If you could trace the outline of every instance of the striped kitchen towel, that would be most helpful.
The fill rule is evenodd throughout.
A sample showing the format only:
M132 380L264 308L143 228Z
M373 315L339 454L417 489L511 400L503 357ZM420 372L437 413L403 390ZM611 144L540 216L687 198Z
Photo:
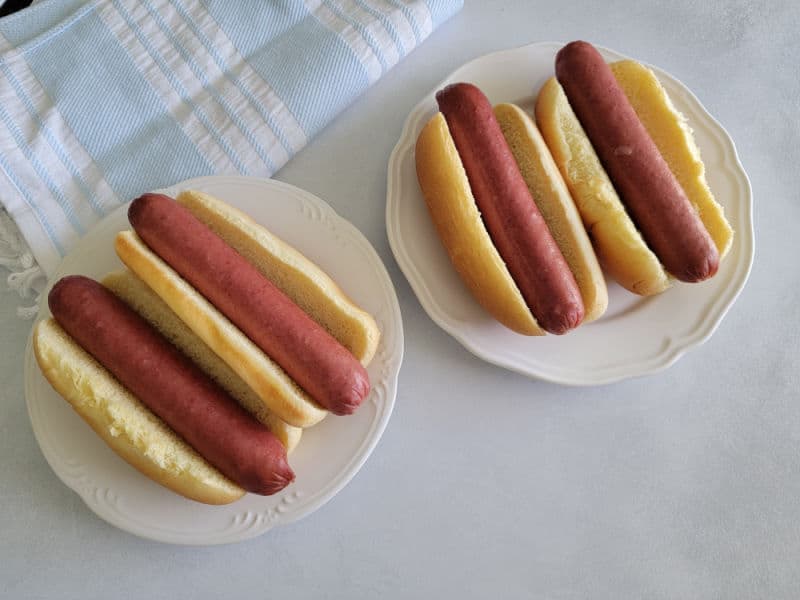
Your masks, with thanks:
M341 111L463 5L460 0L112 0L45 0L0 21L0 202L21 232L21 240L8 218L0 213L0 263L15 272L9 281L17 288L29 287L38 273L50 274L80 236L108 212L141 193L194 176L225 173L270 176Z

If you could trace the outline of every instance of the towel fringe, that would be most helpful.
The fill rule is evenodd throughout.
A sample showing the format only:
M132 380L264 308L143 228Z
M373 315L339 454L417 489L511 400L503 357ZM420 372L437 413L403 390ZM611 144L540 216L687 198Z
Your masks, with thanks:
M46 285L46 275L35 259L27 243L22 236L19 230L4 208L0 207L0 267L10 271L6 279L8 286L19 294L21 300L28 300L32 298L32 304L22 304L17 307L17 316L22 319L31 319L36 316L41 295Z

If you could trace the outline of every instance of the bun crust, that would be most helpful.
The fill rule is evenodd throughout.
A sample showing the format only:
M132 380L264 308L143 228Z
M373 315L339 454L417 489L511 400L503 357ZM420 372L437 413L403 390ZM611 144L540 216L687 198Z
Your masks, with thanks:
M228 504L242 497L245 491L225 477L208 463L146 407L86 352L51 318L37 323L33 335L34 352L43 374L53 387L112 449L127 462L148 477L184 497L208 504Z
M297 427L310 427L326 417L327 411L318 405L273 361L265 354L222 314L143 243L133 231L126 231L118 234L115 241L115 248L120 259L161 298L184 323L236 372L258 396L267 408L284 421Z
M643 296L658 294L669 287L670 279L655 255L648 247L627 213L590 142L572 109L560 84L553 76L544 85L538 95L535 108L536 122L574 200L601 264L618 283L630 291Z
M579 214L560 173L538 129L525 112L516 105L504 103L494 107L495 115L534 200L561 252L567 262L580 289L585 311L584 323L595 320L605 312L608 304L608 297L605 279Z
M493 243L483 222L471 191L467 176L443 114L436 113L424 127L416 142L416 170L419 183L433 222L452 263L473 296L495 319L515 332L526 335L544 335L544 331L538 325Z

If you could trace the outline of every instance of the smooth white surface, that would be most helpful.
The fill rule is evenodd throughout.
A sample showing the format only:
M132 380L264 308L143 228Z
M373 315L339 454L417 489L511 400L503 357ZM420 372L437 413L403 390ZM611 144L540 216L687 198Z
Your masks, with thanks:
M657 75L679 111L686 116L706 165L711 189L721 201L735 234L731 249L714 278L699 285L676 282L667 292L651 298L640 298L609 281L609 308L602 317L564 336L530 337L518 335L499 324L472 297L455 272L436 233L417 182L414 149L417 137L431 116L438 111L434 94L446 85L463 81L477 84L493 104L512 102L532 113L537 91L552 74L555 56L563 43L543 42L486 55L458 68L421 100L408 117L401 136L388 162L386 219L388 239L394 255L424 309L435 322L477 356L489 362L534 378L570 385L599 385L657 372L670 366L691 348L708 339L743 288L752 265L754 249L751 188L728 134L677 79L656 68ZM606 61L628 58L614 50L600 49ZM520 78L517 74L527 70L531 78Z
M223 506L207 506L181 497L149 481L110 450L53 389L38 369L29 340L25 358L25 394L34 433L44 454L56 474L102 518L131 533L162 542L192 545L231 543L255 537L278 525L290 523L315 511L334 496L355 475L378 442L390 418L395 399L403 348L402 323L394 288L379 257L357 229L336 215L325 202L299 188L274 180L225 176L198 178L179 183L162 191L173 197L187 188L206 192L242 210L323 268L357 304L372 314L381 332L380 342L368 369L372 390L358 411L345 418L329 415L317 426L307 429L289 460L297 479L281 492L268 497L249 494L235 503ZM125 205L109 215L88 233L61 263L52 281L73 273L100 279L108 273L124 267L113 251L116 232L130 229ZM51 316L44 300L38 318Z
M313 192L363 232L381 256L396 287L403 317L405 349L394 412L381 441L358 475L332 500L309 517L244 543L210 548L183 548L141 540L102 521L54 475L37 447L25 408L22 371L24 347L31 324L16 320L16 297L0 283L0 593L2 599L134 599L303 598L613 600L796 600L800 586L800 267L798 167L800 163L800 81L796 75L800 9L795 1L548 2L486 0L471 2L377 84L277 174L277 178ZM584 39L659 66L683 81L731 135L752 184L757 251L749 282L711 339L659 374L598 387L572 388L535 381L476 359L426 315L391 255L384 227L387 161L414 106L445 76L477 56L538 41Z

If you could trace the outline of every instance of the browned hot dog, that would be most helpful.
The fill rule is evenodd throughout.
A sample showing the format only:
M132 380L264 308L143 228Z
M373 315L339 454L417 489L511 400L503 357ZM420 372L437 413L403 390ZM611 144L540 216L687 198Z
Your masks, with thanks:
M562 334L580 324L584 316L584 308L579 289L571 272L530 194L494 115L492 107L485 95L472 84L460 83L445 87L436 97L464 166L474 198L493 242L532 313L542 328L552 333Z
M294 474L288 464L284 447L272 433L257 421L127 305L94 280L81 276L71 276L61 279L52 289L48 298L50 308L56 320L69 335L202 456L222 473L248 491L268 495L280 491L294 479Z
M132 202L128 213L129 219L137 233L147 245L206 298L271 358L286 371L292 379L322 406L335 414L350 414L358 407L369 392L370 386L367 372L357 359L245 259L182 206L166 196L158 194L146 194Z
M700 281L715 275L719 265L719 254L713 241L617 82L611 70L597 50L589 42L571 42L557 53L555 66L556 76L608 175L645 240L667 270L679 280L691 282Z

